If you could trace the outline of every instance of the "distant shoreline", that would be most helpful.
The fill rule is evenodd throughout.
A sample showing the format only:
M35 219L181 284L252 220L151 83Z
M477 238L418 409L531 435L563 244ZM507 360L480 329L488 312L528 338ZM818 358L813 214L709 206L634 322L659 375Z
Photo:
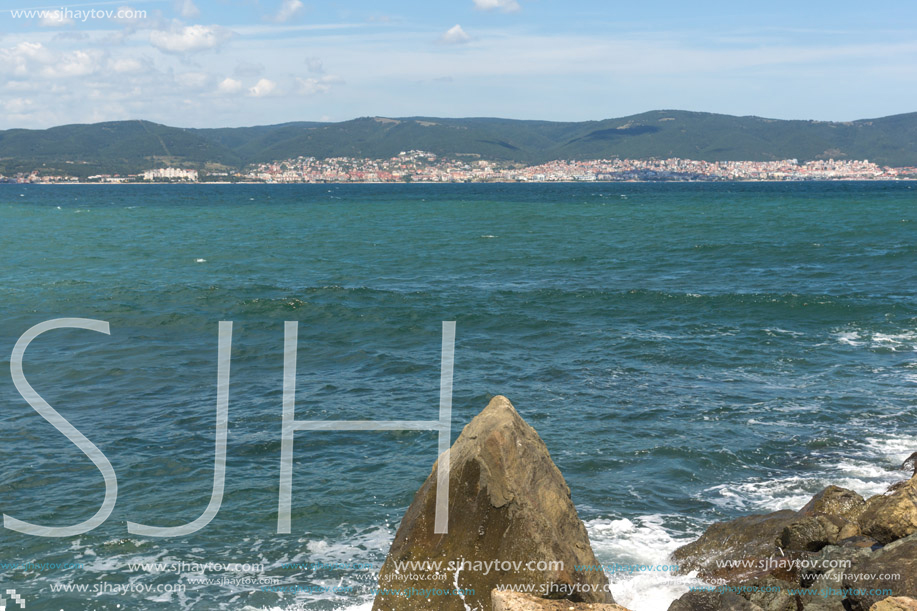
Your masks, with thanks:
M27 185L32 186L201 186L252 185L275 186L308 185L318 186L327 185L416 185L420 186L443 185L485 185L489 184L510 185L522 185L535 184L539 185L564 184L597 185L630 184L717 184L762 183L808 184L817 183L883 183L912 182L917 181L917 176L904 178L889 178L871 179L855 178L787 180L767 179L715 180L647 180L601 181L489 181L467 182L463 181L441 182L401 181L396 182L362 181L293 182L234 181L220 182L216 181L198 182L48 182L0 183L0 185L21 186Z

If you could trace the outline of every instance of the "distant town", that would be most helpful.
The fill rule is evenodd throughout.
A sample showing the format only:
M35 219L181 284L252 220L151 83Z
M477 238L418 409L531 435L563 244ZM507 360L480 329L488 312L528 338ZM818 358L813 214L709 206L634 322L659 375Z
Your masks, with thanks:
M730 161L710 162L676 158L643 160L625 159L610 159L579 161L554 161L537 165L460 158L444 158L428 152L411 150L388 159L376 159L341 157L323 159L300 157L251 166L239 171L220 170L212 171L168 167L148 170L140 174L118 175L101 174L81 180L72 176L47 175L38 170L9 177L0 176L2 182L27 183L278 183L475 183L650 181L794 181L817 180L890 180L917 179L917 167L892 168L880 166L867 160L820 160L801 163L795 159L762 162L748 161Z

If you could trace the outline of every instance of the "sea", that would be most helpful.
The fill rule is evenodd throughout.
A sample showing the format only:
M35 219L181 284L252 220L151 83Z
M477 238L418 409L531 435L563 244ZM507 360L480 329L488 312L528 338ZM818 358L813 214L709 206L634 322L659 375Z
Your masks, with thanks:
M437 434L429 431L302 431L294 433L291 534L278 534L285 321L298 321L296 420L435 420L439 414L442 322L456 321L451 439L499 393L538 431L564 477L618 602L635 611L662 611L697 580L659 570L614 570L614 565L665 566L671 552L718 520L800 506L829 483L873 496L907 475L898 467L917 446L917 183L902 182L307 185L0 185L0 508L5 518L61 527L82 523L102 508L107 485L95 463L25 401L14 383L14 347L33 326L66 317L108 322L109 333L65 327L35 336L22 358L23 379L104 455L117 479L117 500L107 520L88 532L59 539L4 530L0 536L0 590L12 606L12 590L29 611L114 610L369 610L377 573L403 515L436 459ZM232 321L224 495L209 524L186 537L154 538L129 534L126 522L168 527L198 520L213 498L219 322Z

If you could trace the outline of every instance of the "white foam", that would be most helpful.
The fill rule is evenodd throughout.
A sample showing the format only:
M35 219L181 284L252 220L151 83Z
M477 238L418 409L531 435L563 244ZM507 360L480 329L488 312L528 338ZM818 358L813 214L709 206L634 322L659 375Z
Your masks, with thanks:
M665 517L657 514L628 519L597 519L586 522L587 531L599 562L606 565L614 563L629 565L671 565L670 555L678 547L688 542L688 539L675 539L663 524ZM615 571L608 575L613 595L617 603L634 611L666 611L671 602L687 592L692 585L701 585L695 574L677 575L662 571L645 571L637 572Z
M842 344L854 346L858 346L863 345L864 342L862 341L858 332L854 331L852 332L844 332L836 334L837 341Z
M865 497L884 493L890 485L906 478L911 474L898 468L917 448L917 437L894 435L884 437L867 439L861 444L859 453L839 460L833 460L827 457L822 467L810 476L797 475L773 478L764 478L738 483L721 484L707 489L711 502L721 507L746 512L767 512L785 509L799 510L816 493L828 485L835 485L850 489Z
M786 509L798 509L804 505L819 488L815 478L809 478L798 476L783 477L737 483L722 484L709 488L705 491L711 494L710 502L722 508L739 510L743 512L768 512Z
M870 449L877 457L883 458L897 467L915 451L917 451L917 437L896 435L880 439L870 439L866 440L866 447Z
M858 329L848 328L835 332L835 337L838 343L853 346L865 346L872 350L889 350L893 351L910 350L917 350L917 330L908 330L898 333L884 333Z

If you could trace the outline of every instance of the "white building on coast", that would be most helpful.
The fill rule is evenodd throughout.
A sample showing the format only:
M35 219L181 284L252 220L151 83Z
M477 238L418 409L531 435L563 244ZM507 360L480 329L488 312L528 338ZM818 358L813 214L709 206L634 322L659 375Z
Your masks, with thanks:
M170 168L163 168L148 170L143 173L143 181L155 181L172 180L194 182L198 181L198 170L187 170L168 167Z

